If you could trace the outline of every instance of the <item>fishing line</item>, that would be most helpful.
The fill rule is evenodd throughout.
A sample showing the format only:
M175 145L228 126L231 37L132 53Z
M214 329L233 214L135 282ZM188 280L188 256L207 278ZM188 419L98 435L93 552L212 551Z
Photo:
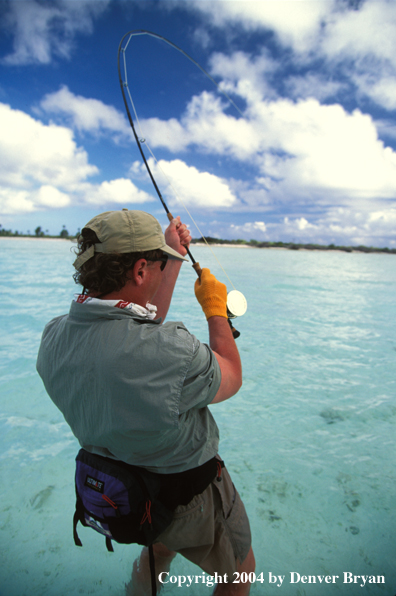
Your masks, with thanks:
M235 287L215 253L203 234L193 216L173 185L172 182L166 174L161 166L143 135L139 120L132 97L131 96L128 85L126 87L127 93L133 109L138 130L141 136L140 143L144 143L155 162L157 167L173 192L175 196L180 202L185 210L197 229L207 247L208 247L212 254L233 288L235 291ZM124 55L124 63L125 61L125 53Z
M126 51L133 36L146 35L159 39L163 41L181 53L200 69L212 82L216 87L220 93L224 95L242 117L244 117L241 111L228 94L222 90L220 86L206 70L197 62L183 50L176 45L160 35L146 30L136 30L126 33L123 37L119 45L118 56L118 68L120 85L128 118L136 141L144 163L158 195L161 201L169 219L171 220L172 216L163 198L149 166L141 145L144 144L151 155L157 167L167 181L169 186L191 219L205 243L218 263L234 290L229 293L230 299L230 307L229 312L230 318L243 315L246 310L247 305L246 300L242 294L236 290L234 285L210 245L207 241L189 210L177 192L172 183L160 165L149 145L143 135L140 123L134 103L129 89L127 68L126 61ZM137 134L126 97L125 90L126 90L136 121L140 137L140 139ZM200 267L193 257L189 249L186 248L188 254L199 277L200 275ZM122 78L120 59L121 54L123 56L124 74L124 78ZM123 42L128 37L125 47L122 47Z
M150 31L146 30L135 30L129 32L125 34L121 41L120 46L121 47L123 41L129 34L129 38L125 46L122 51L126 52L126 50L132 37L140 35L147 35L159 39L163 41L181 53L204 73L211 81L217 88L219 92L225 96L234 107L239 114L244 118L244 114L242 112L229 95L221 88L221 84L217 83L215 79L196 61L183 50L175 44L164 37L160 35Z

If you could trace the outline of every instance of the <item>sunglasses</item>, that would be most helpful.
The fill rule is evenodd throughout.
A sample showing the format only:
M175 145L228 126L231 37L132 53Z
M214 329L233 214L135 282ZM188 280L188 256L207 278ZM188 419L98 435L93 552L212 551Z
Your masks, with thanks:
M164 270L168 261L169 256L166 254L163 255L163 256L156 259L150 259L151 262L161 261L160 270L162 271Z

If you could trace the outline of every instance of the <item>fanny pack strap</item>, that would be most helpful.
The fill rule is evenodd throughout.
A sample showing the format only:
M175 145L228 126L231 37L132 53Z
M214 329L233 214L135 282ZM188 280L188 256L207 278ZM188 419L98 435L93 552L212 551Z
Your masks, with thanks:
M151 543L148 548L149 550L149 564L151 577L152 595L152 596L156 596L157 594L156 582L155 563L155 559L153 550L153 546Z

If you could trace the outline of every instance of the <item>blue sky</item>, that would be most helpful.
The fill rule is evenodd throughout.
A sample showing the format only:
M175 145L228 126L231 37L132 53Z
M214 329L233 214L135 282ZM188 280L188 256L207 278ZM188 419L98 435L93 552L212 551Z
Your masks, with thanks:
M154 176L174 215L181 214L196 238L200 235L179 201L183 202L205 235L233 239L309 242L396 247L396 3L392 0L209 0L122 0L70 0L36 1L13 0L0 2L0 223L6 228L31 233L38 226L57 235L64 225L73 234L98 212L125 207L149 211L165 225L166 216L146 173L127 120L118 79L117 54L120 41L128 31L142 29L164 36L194 58L235 102L237 110L193 63L162 41L146 35L132 37L125 52L129 86Z

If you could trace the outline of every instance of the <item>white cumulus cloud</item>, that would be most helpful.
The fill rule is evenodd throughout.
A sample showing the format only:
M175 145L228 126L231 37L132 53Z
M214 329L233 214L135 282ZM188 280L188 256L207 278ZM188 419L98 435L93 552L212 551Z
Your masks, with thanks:
M65 0L55 0L43 3L35 0L20 0L7 2L7 9L3 13L3 26L14 33L14 47L12 53L3 58L3 63L8 65L47 64L56 56L68 59L74 47L73 42L75 35L80 33L87 34L92 32L94 19L101 15L107 7L109 0L102 0L98 2L84 2Z
M209 18L211 25L223 28L230 24L248 31L272 31L283 46L293 50L293 61L298 64L314 65L318 58L322 59L324 66L343 74L355 85L362 96L367 96L385 109L395 110L394 90L396 78L396 3L392 0L367 0L357 3L339 0L274 0L232 1L214 0L210 2L195 0L185 5ZM294 76L289 83L289 91L294 87L298 97L309 97L308 90L314 90L312 75L308 72L306 76ZM331 81L320 87L316 87L315 97L320 99L337 91L337 83ZM245 84L244 96L253 93L246 84L246 77L242 76L238 84L240 92ZM267 96L271 96L271 88L267 86Z
M222 81L220 88L228 94L232 92L245 99L250 103L261 100L264 98L273 98L275 94L271 86L268 82L268 78L276 71L278 66L274 59L271 58L266 50L262 50L259 56L253 57L245 52L239 51L227 56L218 52L212 55L210 59L210 71L213 76L221 77Z
M262 166L263 173L274 178L285 181L285 185L290 188L294 187L302 192L317 191L326 193L333 192L335 197L341 194L347 199L373 197L391 198L395 196L396 186L396 154L390 147L386 147L378 137L375 125L371 117L356 110L351 114L347 113L341 105L322 105L317 101L312 99L295 103L289 100L282 100L257 106L257 112L255 116L257 127L263 131L261 142L269 148L264 154Z
M280 196L287 202L287 197L305 196L315 199L348 201L361 198L393 198L396 193L396 153L379 139L375 124L371 117L357 110L349 114L340 104L322 105L315 99L295 101L280 98L272 101L257 101L248 108L246 118L238 118L223 113L220 101L205 93L193 99L180 119L178 150L194 147L199 151L219 156L226 156L241 162L253 163L257 169L255 188L259 185L263 188L262 199L267 204L269 195L278 200ZM161 128L148 119L141 124L152 146L166 146L170 151L174 150L174 138L167 144L175 125L173 120L166 135L168 123L163 120Z
M317 38L323 20L333 9L336 3L332 0L320 0L308 1L254 0L230 1L214 0L210 2L204 2L200 0L192 0L189 4L192 8L210 16L211 24L220 27L230 23L238 25L249 31L261 29L267 29L275 31L281 42L288 45L292 45L296 50L303 51L310 49Z
M77 128L80 131L87 131L93 133L103 131L108 131L117 133L130 135L130 126L123 114L111 105L106 105L102 101L92 98L86 98L72 93L67 86L63 86L56 92L47 94L40 103L40 107L46 112L67 117L73 127Z
M70 204L70 196L67 194L60 191L52 185L42 185L39 189L31 194L32 200L33 198L33 203L41 207L57 208L61 208L66 207Z
M64 127L53 125L45 125L22 111L13 109L8 105L0 103L0 181L2 185L8 185L14 187L29 188L35 185L49 185L59 187L68 187L98 172L97 168L89 163L87 153L76 145L72 131Z
M322 51L326 56L344 60L349 57L360 62L366 56L373 56L380 59L389 60L396 67L396 8L393 0L366 0L355 10L349 10L345 4L343 9L328 15L322 43Z
M266 236L267 228L265 222L261 221L257 221L253 222L247 222L241 225L233 224L230 225L230 234L232 238L235 238L242 234L245 238L247 235L251 235L255 239L262 239Z
M231 191L226 181L214 175L207 172L201 172L193 166L189 166L185 163L178 159L170 161L160 160L157 165L153 159L149 159L149 165L155 176L161 175L165 176L164 180L170 185L165 192L173 204L175 201L175 195L180 198L183 203L190 206L193 205L198 208L220 208L232 206L237 200Z
M15 110L5 104L0 104L0 213L5 215L10 214L32 212L37 210L63 208L75 204L103 205L107 203L138 204L153 200L149 194L138 189L130 179L122 178L94 183L89 181L94 176L99 175L99 169L94 165L90 164L87 152L76 144L72 130L66 127L53 124L46 125L20 110Z
M149 144L153 147L165 147L173 152L185 150L190 147L195 146L201 151L208 153L221 154L229 154L238 159L246 159L259 147L257 134L247 119L226 115L223 110L224 106L219 98L208 92L204 92L198 96L194 96L188 104L184 113L178 122L173 118L167 121L161 121L157 118L141 120L142 131Z
M112 203L127 204L139 204L148 202L153 200L153 197L147 193L138 189L129 179L123 178L109 181L105 181L100 184L94 185L82 185L81 189L86 203L89 204L100 205Z

